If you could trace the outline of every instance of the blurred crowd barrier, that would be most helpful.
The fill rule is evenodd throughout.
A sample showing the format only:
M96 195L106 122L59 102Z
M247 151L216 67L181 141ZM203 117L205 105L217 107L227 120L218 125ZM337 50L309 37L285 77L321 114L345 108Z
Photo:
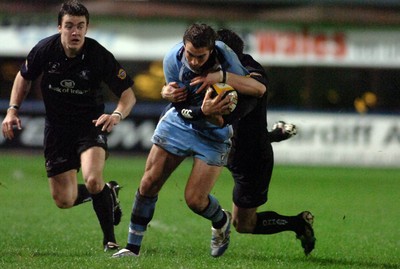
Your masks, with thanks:
M281 120L295 124L298 130L298 134L288 140L273 144L275 155L275 163L280 164L313 165L355 166L378 167L400 167L400 120L399 116L381 115L373 115L350 113L329 113L286 111L271 111L267 113L270 129L275 121ZM127 153L132 154L147 153L152 145L150 139L165 104L147 103L149 104L137 104L131 115L115 127L108 137L110 151ZM44 113L39 104L28 104L20 111L23 128L20 132L16 130L17 136L12 142L0 137L0 149L41 149L43 141ZM1 122L4 116L0 116ZM111 105L108 109L113 109Z

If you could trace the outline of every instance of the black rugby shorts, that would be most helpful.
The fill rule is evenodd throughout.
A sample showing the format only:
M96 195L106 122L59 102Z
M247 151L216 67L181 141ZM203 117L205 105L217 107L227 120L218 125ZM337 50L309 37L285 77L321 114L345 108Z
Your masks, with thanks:
M91 147L98 146L104 148L107 152L107 137L105 132L101 131L101 128L90 125L85 126L70 126L66 127L62 126L45 126L44 146L45 165L48 177L51 177L69 170L74 169L79 170L81 165L80 160L80 154L87 149Z
M234 179L233 200L236 206L243 208L253 208L258 207L266 203L268 199L268 191L273 169L274 162L272 146L268 143L264 150L255 156L253 151L253 156L250 155L246 158L241 158L241 161L235 161L236 165L230 164L228 167Z

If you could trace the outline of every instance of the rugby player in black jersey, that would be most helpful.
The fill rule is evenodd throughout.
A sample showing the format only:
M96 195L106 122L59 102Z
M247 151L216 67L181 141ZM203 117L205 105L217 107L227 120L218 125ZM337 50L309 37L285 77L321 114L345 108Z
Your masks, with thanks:
M284 231L293 231L301 242L305 254L308 255L314 248L316 240L312 226L314 217L309 211L304 211L294 216L284 216L272 211L257 212L257 208L267 202L269 186L272 174L274 161L273 150L271 144L271 134L275 142L280 140L276 138L280 133L269 133L267 130L267 93L261 98L257 99L257 103L249 102L246 105L252 107L251 111L233 123L234 135L232 139L233 145L229 156L227 168L231 171L234 180L232 222L237 232L241 233L260 234L272 234ZM267 76L265 71L262 66L249 55L243 53L244 43L242 39L234 32L228 29L222 29L217 32L220 40L232 48L238 56L242 64L248 69L251 74L260 76L258 80L267 86Z
M45 164L52 197L59 208L70 208L88 201L92 202L103 233L103 246L105 251L119 248L114 233L114 226L119 224L122 214L118 199L119 184L114 181L104 182L103 171L107 154L107 133L129 114L136 101L132 88L134 82L111 53L93 39L86 37L89 21L89 13L85 6L77 0L63 2L58 15L58 33L43 39L31 50L15 79L10 98L10 105L2 125L2 131L5 138L14 139L14 125L19 129L23 128L17 112L35 80L39 80L45 108L45 123L44 150ZM110 114L105 113L104 97L101 86L104 82L118 99L115 110ZM81 169L85 184L78 184L77 173Z
M296 126L282 122L276 123L270 133L267 129L267 92L260 98L240 94L238 105L233 113L228 116L221 116L226 113L221 111L222 106L212 100L210 95L206 95L201 109L204 116L219 118L212 122L221 122L233 124L234 134L232 141L232 148L229 156L227 168L231 171L234 181L232 222L238 233L263 234L272 234L285 231L293 231L300 240L305 254L308 255L314 248L316 240L312 226L314 217L309 211L304 211L294 216L284 216L272 211L257 212L258 207L266 203L268 198L268 191L273 169L274 159L271 142L278 142L289 138L296 133ZM228 29L222 29L217 32L220 40L229 46L238 56L241 62L256 80L267 86L267 75L263 67L249 55L243 53L244 42L236 33ZM184 100L186 95L185 90L179 89L171 92L171 87L164 87L162 91L163 98L172 102Z

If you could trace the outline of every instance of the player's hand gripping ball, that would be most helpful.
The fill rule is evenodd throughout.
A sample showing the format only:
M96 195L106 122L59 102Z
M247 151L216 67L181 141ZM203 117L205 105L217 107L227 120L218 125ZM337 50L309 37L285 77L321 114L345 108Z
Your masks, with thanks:
M224 93L224 96L221 98L224 99L227 95L229 98L230 102L229 107L229 111L232 112L234 111L237 105L238 101L238 94L236 90L232 87L229 85L225 83L218 83L211 85L212 90L218 95ZM215 94L213 97L216 96Z

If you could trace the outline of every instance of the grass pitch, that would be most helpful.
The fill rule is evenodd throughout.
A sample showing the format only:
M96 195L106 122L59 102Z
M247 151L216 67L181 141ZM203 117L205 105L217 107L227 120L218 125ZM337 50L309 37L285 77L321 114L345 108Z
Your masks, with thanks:
M400 268L400 194L400 169L383 169L276 166L269 192L269 202L259 210L273 210L283 214L292 215L308 209L315 215L316 248L309 257L305 257L299 242L291 232L265 236L261 235L243 235L232 231L231 244L225 255L219 258L213 258L209 255L210 223L193 213L186 207L183 197L185 182L191 167L191 161L185 162L171 177L160 194L154 218L144 239L140 258L111 259L109 253L102 252L102 236L91 204L87 203L72 209L62 210L56 207L51 198L41 155L12 154L1 152L0 160L0 268L152 268L189 268L241 268L245 269L262 268ZM124 157L110 155L104 175L107 180L116 180L123 186L120 197L124 214L120 225L116 227L116 236L122 247L126 243L130 212L134 195L144 168L145 157ZM231 209L232 178L225 169L213 191L223 207Z

